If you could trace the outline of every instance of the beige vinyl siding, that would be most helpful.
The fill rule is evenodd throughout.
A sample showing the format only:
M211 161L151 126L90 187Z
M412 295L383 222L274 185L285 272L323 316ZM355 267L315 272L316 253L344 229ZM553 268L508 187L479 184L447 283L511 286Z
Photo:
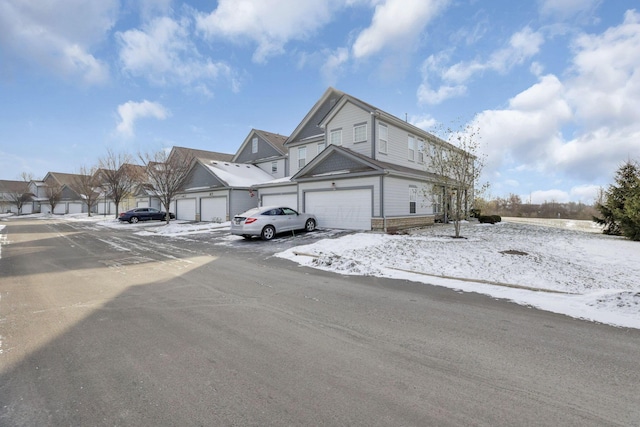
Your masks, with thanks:
M281 178L285 176L285 159L280 159L278 160L270 160L260 163L256 164L259 168L272 175L274 179ZM277 162L277 173L272 173L272 163Z
M424 190L427 185L417 181L391 177L387 177L384 182L385 190L385 198L384 203L387 217L388 216L429 215L433 213L431 203L427 204L424 195ZM410 186L417 187L417 191L416 210L415 214L410 214L409 210L410 192Z
M387 154L378 153L377 157L379 160L411 168L422 171L426 170L425 167L425 163L421 163L418 161L419 157L417 152L418 142L419 139L424 139L422 136L406 131L386 122L384 122L388 127L388 147ZM416 146L415 149L414 160L410 162L409 157L408 143L409 136L414 136ZM428 160L427 155L424 160Z
M348 102L340 109L340 111L326 124L327 138L332 129L342 129L342 146L372 158L371 145L371 117L370 113ZM354 125L366 123L366 140L363 142L354 143Z
M310 163L317 154L317 141L312 143L296 145L292 147L290 147L289 152L290 157L289 166L290 168L289 175L294 175L301 169L299 166L298 152L300 147L306 147L306 161L305 165Z

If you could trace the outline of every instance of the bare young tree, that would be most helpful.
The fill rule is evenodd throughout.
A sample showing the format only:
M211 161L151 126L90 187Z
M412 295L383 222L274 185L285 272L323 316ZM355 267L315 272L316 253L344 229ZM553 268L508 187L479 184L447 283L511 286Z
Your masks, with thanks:
M52 182L48 183L45 189L45 194L51 209L51 213L53 213L56 207L59 203L62 197L63 188L60 184L55 183L51 180Z
M79 173L74 179L72 185L75 192L82 197L88 209L88 215L90 218L92 210L98 201L99 195L99 183L95 178L96 167L89 167L81 166Z
M32 174L25 172L21 172L20 177L23 183L15 183L23 185L14 185L7 194L7 199L10 204L14 204L18 210L18 214L22 214L22 209L25 204L32 200L30 191L29 190L29 183L33 178Z
M486 190L488 183L478 188L478 183L484 164L484 160L478 154L480 148L479 135L479 130L468 125L457 131L447 128L447 143L434 142L430 151L430 160L427 165L429 172L435 173L438 177L439 182L426 191L434 195L444 194L444 207L445 221L452 221L454 225L455 237L460 238L460 222L468 217L473 202L477 196Z
M117 153L108 148L106 155L98 161L100 169L99 174L102 188L106 195L113 200L116 208L115 217L118 218L119 212L119 206L122 199L130 195L140 179L133 174L133 169L127 166L131 163L132 159L128 153Z
M146 174L145 180L141 185L148 187L161 202L166 213L166 223L169 224L170 218L169 214L171 203L175 197L182 189L182 185L190 170L191 163L193 158L183 152L177 151L170 153L165 150L161 150L154 153L140 153L139 157L145 168Z
M27 184L25 183L24 187L17 188L12 190L7 193L7 198L10 203L15 205L18 210L18 214L22 214L22 209L24 205L31 200L31 194L29 193Z

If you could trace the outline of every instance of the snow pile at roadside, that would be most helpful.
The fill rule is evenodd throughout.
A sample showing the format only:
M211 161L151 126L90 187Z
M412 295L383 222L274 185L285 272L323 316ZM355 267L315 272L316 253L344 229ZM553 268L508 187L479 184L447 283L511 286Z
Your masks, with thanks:
M640 328L640 244L619 238L580 231L573 225L563 229L557 224L551 227L503 222L498 224L462 224L462 239L454 239L452 225L436 226L407 235L392 235L360 233L287 250L276 255L308 266L345 274L401 278L504 298L550 311L616 325Z

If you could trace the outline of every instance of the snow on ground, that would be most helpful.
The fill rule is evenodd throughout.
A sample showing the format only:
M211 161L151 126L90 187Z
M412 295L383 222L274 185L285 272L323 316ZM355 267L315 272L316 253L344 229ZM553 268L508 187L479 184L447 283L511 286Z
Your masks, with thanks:
M495 225L471 223L462 224L462 239L453 239L453 225L438 225L406 235L391 235L368 233L360 233L286 250L276 256L289 259L303 265L344 274L365 275L403 279L452 288L457 290L480 293L557 313L619 326L640 328L640 243L615 237L581 231L591 229L587 225L577 226L578 221L556 221L546 226L506 221Z
M311 267L351 275L364 275L403 279L465 291L480 293L553 312L613 325L640 329L640 243L600 234L600 229L589 221L553 220L537 220L518 218L504 218L504 222L493 225L488 224L466 223L462 225L462 239L453 239L453 225L438 225L403 235L389 235L377 233L354 233L338 238L326 238L309 245L299 246L274 255ZM174 220L168 226L159 221L131 224L97 215L90 218L83 214L61 216L36 214L22 217L63 220L117 229L127 229L140 236L156 236L173 237L228 230L230 224L198 223ZM216 245L225 245L237 241L239 237L229 235L229 239L217 239ZM261 242L269 246L273 242Z

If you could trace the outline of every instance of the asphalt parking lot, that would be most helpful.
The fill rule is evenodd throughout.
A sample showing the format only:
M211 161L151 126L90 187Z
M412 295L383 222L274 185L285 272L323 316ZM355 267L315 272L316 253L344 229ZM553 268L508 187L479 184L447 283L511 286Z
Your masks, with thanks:
M175 237L133 234L130 228L108 229L89 224L51 221L23 220L6 222L0 261L0 425L360 425L364 426L421 425L634 425L640 418L636 399L640 379L635 360L640 351L639 332L576 320L477 295L398 280L342 275L305 268L270 255L278 251L326 237L321 231L279 237L269 242L231 238L225 230Z

